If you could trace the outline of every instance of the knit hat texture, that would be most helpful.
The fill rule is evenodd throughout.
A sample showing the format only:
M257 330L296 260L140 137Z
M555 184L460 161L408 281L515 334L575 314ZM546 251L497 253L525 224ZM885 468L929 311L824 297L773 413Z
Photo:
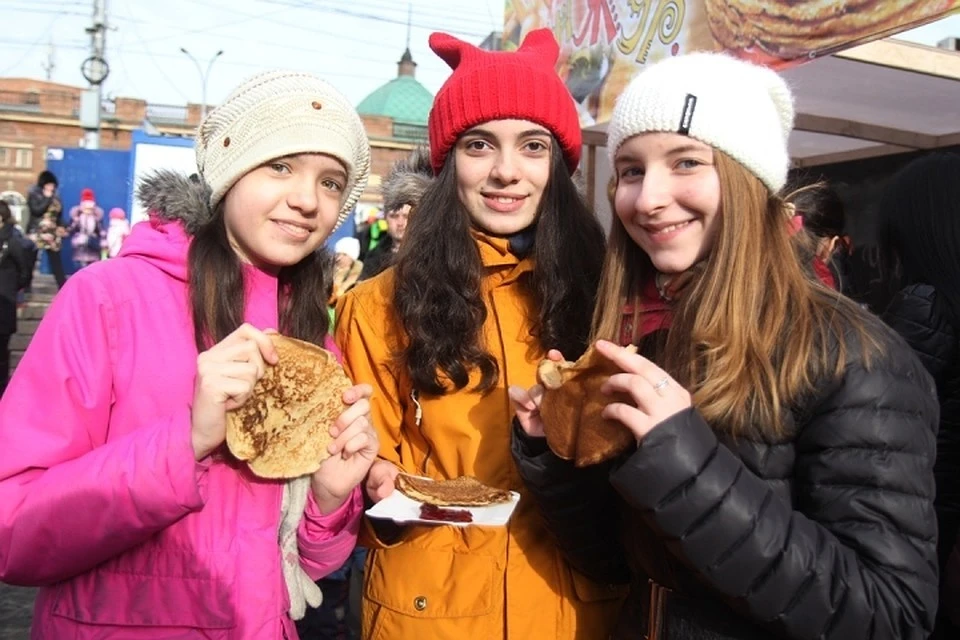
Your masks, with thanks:
M334 246L334 253L342 253L347 255L354 260L359 259L360 251L360 242L356 237L348 236L339 239Z
M337 158L347 168L348 177L337 226L342 223L366 187L370 168L370 147L361 119L349 101L331 85L310 74L294 71L274 70L251 77L234 90L223 103L210 112L200 125L196 138L195 149L199 173L211 189L211 207L215 207L234 184L248 172L273 159L301 153L321 153Z
M726 153L755 175L775 194L784 186L789 168L788 139L794 120L793 96L785 81L773 70L718 53L691 53L662 61L651 66L632 80L617 101L608 128L607 147L611 164L619 147L629 138L646 132L667 132L687 135Z
M449 65L453 72L437 93L429 116L428 125L432 169L438 175L449 152L460 135L472 127L491 120L514 119L528 120L546 127L559 142L567 168L572 173L579 164L582 142L578 114L572 97L555 69L559 54L559 47L550 29L539 29L530 32L516 52L497 52L484 50L444 33L432 33L429 39L430 48Z

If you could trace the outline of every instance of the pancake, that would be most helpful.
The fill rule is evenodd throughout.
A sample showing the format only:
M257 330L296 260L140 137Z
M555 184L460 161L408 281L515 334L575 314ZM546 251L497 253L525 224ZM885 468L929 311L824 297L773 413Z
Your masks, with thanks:
M228 448L236 458L247 461L252 471L262 478L291 478L313 473L329 455L327 448L332 439L328 429L344 409L342 393L353 385L332 353L314 344L276 334L269 334L280 358L275 366L268 366L264 375L255 386L252 397L241 407L228 413L226 440Z
M454 506L469 507L486 506L508 502L513 498L510 492L487 486L472 476L462 476L451 480L435 481L400 473L396 479L396 489L411 499L436 506Z
M540 410L548 446L560 458L574 461L575 466L582 467L599 463L612 458L637 445L634 436L628 429L618 422L604 418L601 413L608 404L619 401L630 403L630 399L622 394L611 396L601 393L600 388L610 376L620 372L619 368L591 347L576 362L544 360L538 365L537 378L545 388ZM627 349L634 354L637 348L629 345Z
M923 20L949 8L950 0L923 0L919 1L899 0L704 0L708 22L715 39L726 49L736 51L746 50L756 47L776 57L789 60L815 54L819 55L868 38L877 37Z

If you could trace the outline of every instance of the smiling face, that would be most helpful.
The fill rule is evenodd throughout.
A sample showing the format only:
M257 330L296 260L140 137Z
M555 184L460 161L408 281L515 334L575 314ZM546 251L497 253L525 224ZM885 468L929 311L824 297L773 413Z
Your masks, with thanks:
M549 180L553 138L546 128L526 120L497 120L484 123L466 131L457 141L455 150L458 197L468 212L474 225L491 234L505 236L514 234L528 227L535 221L540 201Z
M224 199L224 220L229 242L242 261L256 266L268 272L276 272L283 267L295 265L319 247L329 235L336 223L347 183L347 171L339 161L329 156L317 154L300 154L273 160L247 173L229 190Z
M672 133L647 133L628 139L617 151L614 164L617 180L614 202L616 214L630 237L643 249L659 272L672 275L685 271L708 255L714 244L720 228L721 199L719 178L715 167L712 148L689 137Z

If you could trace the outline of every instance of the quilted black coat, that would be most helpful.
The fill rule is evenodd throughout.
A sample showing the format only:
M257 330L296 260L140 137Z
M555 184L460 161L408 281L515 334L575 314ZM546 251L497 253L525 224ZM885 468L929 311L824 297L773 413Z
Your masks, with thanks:
M960 532L960 343L954 320L932 286L925 284L913 284L895 295L882 318L900 334L913 349L935 381L940 402L940 427L937 439L937 457L935 467L937 494L935 502L939 528L939 566L943 576L947 558ZM953 618L960 621L960 601L951 598L942 602L942 609L953 609Z
M742 436L735 439L708 425L694 408L680 413L658 425L635 450L612 462L579 470L547 451L543 439L528 438L515 423L513 449L518 468L549 527L573 567L596 580L611 583L631 582L631 595L622 613L617 638L643 638L647 630L648 578L673 590L666 596L664 639L834 638L844 640L927 638L934 625L938 593L933 471L938 414L934 383L907 345L878 321L871 322L881 342L881 353L866 367L855 344L848 344L851 357L840 379L824 381L809 399L789 412L788 436L778 441Z

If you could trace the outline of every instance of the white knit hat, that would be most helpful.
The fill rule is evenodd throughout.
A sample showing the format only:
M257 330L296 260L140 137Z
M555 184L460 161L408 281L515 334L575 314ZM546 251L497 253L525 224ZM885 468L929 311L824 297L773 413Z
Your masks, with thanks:
M346 254L354 260L359 259L360 249L360 242L356 237L348 236L339 239L334 246L334 252Z
M629 138L645 132L665 132L685 134L726 153L755 175L775 194L784 186L790 162L787 148L788 136L793 126L794 112L792 93L783 79L772 70L718 53L691 53L662 61L646 69L633 79L618 99L609 124L607 148L612 166L617 149Z
M366 187L370 168L370 147L361 119L347 99L331 85L310 74L292 71L275 70L251 77L234 90L223 103L210 112L200 125L196 138L195 149L199 173L212 190L210 205L215 207L231 187L248 172L273 159L301 153L321 153L337 158L347 167L348 177L337 226L342 223Z

